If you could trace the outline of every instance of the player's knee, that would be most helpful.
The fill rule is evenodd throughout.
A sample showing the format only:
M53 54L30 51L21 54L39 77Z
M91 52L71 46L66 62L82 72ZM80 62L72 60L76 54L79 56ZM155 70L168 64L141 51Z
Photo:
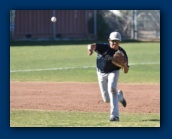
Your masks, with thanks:
M110 98L106 96L103 96L103 100L105 103L109 103L110 102Z
M104 99L105 104L106 103L109 103L111 101L108 99Z
M112 87L111 86L111 91L110 89L111 93L112 93L116 95L117 93L117 89Z

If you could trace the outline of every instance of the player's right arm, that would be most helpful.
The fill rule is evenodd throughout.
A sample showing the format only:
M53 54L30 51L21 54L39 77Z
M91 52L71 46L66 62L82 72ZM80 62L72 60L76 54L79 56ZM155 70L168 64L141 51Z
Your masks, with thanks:
M92 43L94 44L90 44L87 46L88 52L88 54L89 56L93 54L93 51L97 50L96 49L96 43Z

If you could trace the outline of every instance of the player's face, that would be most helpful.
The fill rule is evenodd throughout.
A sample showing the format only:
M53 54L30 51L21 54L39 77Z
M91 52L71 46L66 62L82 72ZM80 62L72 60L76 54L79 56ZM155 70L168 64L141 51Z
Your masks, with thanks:
M116 40L109 40L110 47L113 49L117 50L119 47L119 45L120 41Z

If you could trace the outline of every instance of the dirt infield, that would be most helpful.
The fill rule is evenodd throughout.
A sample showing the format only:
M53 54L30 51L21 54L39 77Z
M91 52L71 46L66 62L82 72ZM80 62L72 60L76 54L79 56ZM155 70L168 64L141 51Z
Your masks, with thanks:
M70 82L66 83L52 82L18 82L10 81L10 109L28 109L51 110L61 110L70 111L101 112L109 112L110 106L109 108L109 103L104 103L102 99L99 91L99 87L97 83L86 83ZM118 84L118 88L122 90L127 101L127 107L123 108L119 102L120 112L139 113L160 113L160 84Z

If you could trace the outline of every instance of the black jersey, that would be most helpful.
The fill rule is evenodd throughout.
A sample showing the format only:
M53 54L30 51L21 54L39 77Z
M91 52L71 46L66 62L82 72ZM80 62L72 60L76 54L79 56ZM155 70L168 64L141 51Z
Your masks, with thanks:
M96 50L95 50L97 53L97 68L103 73L107 73L111 72L115 70L119 70L121 68L117 66L112 63L112 58L115 53L118 50L111 49L109 45L110 44L103 44L97 43L96 46ZM128 58L126 53L124 49L119 46L119 50L123 51L127 59L127 65L128 63Z

